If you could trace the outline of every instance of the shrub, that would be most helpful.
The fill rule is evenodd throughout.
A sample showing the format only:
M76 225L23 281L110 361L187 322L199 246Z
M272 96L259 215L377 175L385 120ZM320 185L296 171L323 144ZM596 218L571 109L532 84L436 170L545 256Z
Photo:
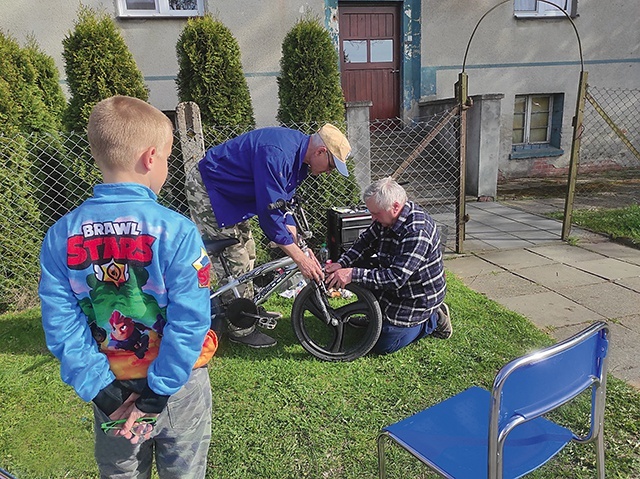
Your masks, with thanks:
M94 105L103 99L119 94L135 97L146 101L148 97L148 90L144 83L143 77L121 34L118 30L112 18L105 13L100 13L81 5L74 30L63 40L63 58L71 99L64 120L66 127L72 131L85 131L89 115Z
M59 132L62 125L62 120L66 106L66 100L60 85L59 72L52 57L44 53L34 39L31 37L25 49L26 56L35 69L36 73L35 84L41 93L41 97L45 108L49 115L50 120L47 126L49 132Z
M277 79L279 100L278 121L285 125L308 124L308 128L315 131L325 122L331 122L340 127L344 125L345 117L344 99L341 88L338 67L338 58L329 33L321 24L319 19L309 17L298 21L285 37L282 44L281 71Z
M51 139L51 134L59 127L64 100L59 86L53 60L42 53L33 41L23 50L16 41L0 32L0 189L3 193L0 197L0 313L10 309L17 309L34 304L37 298L34 286L37 282L39 242L43 233L39 208L45 208L47 203L43 198L42 191L34 191L31 180L45 174L45 159L57 153L56 138ZM27 147L27 137L31 143Z
M177 85L179 101L193 101L199 105L203 124L208 127L238 127L239 133L256 127L249 90L241 66L239 46L228 28L219 20L207 14L203 17L190 19L181 33L176 46L179 68L176 81Z
M321 24L319 19L308 17L298 21L283 39L280 77L277 79L279 96L278 120L284 125L294 128L304 125L303 132L312 133L328 121L345 131L345 109L338 68L338 58L329 33ZM300 186L300 193L307 203L308 220L315 237L309 242L315 249L326 240L326 226L327 210L332 207L358 204L360 200L360 190L353 173L347 179L336 173L309 178ZM337 197L343 201L343 205L336 205L333 199ZM348 166L352 173L353 167L349 160Z

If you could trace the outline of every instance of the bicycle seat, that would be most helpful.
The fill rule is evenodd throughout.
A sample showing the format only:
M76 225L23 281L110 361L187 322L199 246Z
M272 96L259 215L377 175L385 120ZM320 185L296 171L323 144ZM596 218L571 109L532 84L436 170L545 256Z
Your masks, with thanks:
M203 241L208 254L215 256L219 256L221 252L228 247L232 245L236 244L240 242L240 240L236 238L228 238L230 239L209 240Z

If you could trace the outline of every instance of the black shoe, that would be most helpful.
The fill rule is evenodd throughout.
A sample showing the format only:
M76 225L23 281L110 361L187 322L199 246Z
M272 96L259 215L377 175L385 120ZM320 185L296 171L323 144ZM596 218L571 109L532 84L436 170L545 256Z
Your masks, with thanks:
M258 330L259 329L255 329L250 333L245 335L239 336L235 335L233 332L229 332L228 336L230 341L234 343L241 344L257 349L273 347L277 344L276 340Z
M437 325L435 330L431 334L434 338L443 339L449 339L452 335L453 330L450 315L449 307L444 302L440 307L437 312L438 316Z

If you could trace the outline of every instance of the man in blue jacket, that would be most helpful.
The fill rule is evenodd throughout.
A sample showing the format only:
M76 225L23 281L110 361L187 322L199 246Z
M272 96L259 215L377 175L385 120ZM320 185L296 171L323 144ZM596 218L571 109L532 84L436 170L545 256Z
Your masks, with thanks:
M268 205L280 199L290 200L300 184L308 174L317 175L337 169L343 176L349 176L345 161L351 150L348 140L340 130L331 124L326 124L314 134L307 135L299 131L281 127L271 127L254 130L209 149L202 160L188 173L186 183L191 214L205 240L237 238L239 243L227 249L224 254L230 264L232 276L237 276L253 268L255 257L255 245L248 222L251 217L256 216L267 238L277 245L296 262L301 273L310 280L321 281L324 277L321 265L312 254L306 255L297 245L295 239L295 225L291 217L278 210L269 210ZM246 327L227 323L230 341L258 348L274 346L277 341L256 329L256 324ZM219 263L214 261L214 268L219 279L223 279L225 275ZM245 297L252 297L252 288L243 291ZM260 315L274 314L261 310Z

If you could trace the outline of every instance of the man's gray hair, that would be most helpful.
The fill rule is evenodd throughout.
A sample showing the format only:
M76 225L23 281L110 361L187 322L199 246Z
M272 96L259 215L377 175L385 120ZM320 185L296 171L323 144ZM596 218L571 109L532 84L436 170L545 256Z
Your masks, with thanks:
M390 177L385 177L370 184L363 192L363 201L365 202L372 199L376 205L385 210L389 210L396 201L401 205L405 204L407 200L407 193L403 187Z

